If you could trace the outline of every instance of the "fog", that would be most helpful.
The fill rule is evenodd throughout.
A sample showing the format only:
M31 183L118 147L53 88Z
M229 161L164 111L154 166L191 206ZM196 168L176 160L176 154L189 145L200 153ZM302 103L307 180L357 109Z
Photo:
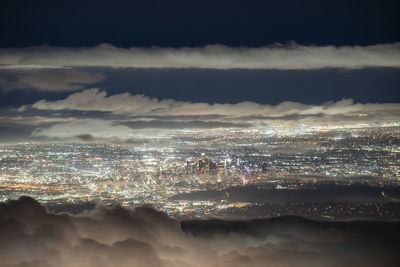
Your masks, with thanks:
M106 207L99 205L93 209L75 215L67 213L53 213L32 198L22 197L17 200L13 200L0 204L0 266L55 266L66 267L137 266L195 267L202 266L228 267L235 266L308 266L395 266L400 260L398 252L400 248L397 238L400 234L400 222L355 221L347 222L320 222L297 217L285 217L247 221L226 221L222 220L179 222L166 214L149 207L141 207L131 210L120 206Z

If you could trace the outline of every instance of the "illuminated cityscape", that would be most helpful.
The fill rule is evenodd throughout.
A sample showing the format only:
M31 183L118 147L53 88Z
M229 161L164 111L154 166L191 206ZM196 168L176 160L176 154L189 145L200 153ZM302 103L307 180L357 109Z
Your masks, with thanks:
M196 1L130 0L94 1L0 0L0 267L400 267L400 83L400 0L273 1L208 0Z
M400 184L400 126L396 123L381 124L315 125L311 127L283 125L276 124L267 128L245 128L187 129L171 131L155 137L147 137L144 133L132 144L94 143L43 143L5 144L0 146L0 184L1 200L14 199L21 195L29 195L50 206L68 203L75 205L102 202L109 205L117 203L130 207L149 204L178 218L260 218L287 215L302 215L321 219L356 218L361 217L390 219L400 216L400 194L392 189ZM295 190L298 195L291 196ZM311 194L314 199L305 196Z

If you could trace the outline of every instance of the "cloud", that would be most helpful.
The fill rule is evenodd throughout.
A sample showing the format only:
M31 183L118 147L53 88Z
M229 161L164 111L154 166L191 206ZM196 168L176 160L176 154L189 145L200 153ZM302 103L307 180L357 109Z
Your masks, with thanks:
M266 105L253 102L242 102L235 104L214 104L177 101L173 99L160 99L126 93L108 95L106 91L94 88L70 94L64 99L53 101L41 100L29 105L22 106L16 109L5 110L0 118L5 133L0 135L5 140L15 140L19 138L26 140L38 140L55 139L82 142L104 142L141 144L148 141L148 137L164 136L176 133L185 129L202 128L208 129L233 128L261 127L266 129L280 125L285 121L289 123L287 130L298 127L304 129L304 125L332 123L344 123L348 125L355 122L360 123L386 123L400 119L400 103L355 103L350 99L345 99L335 102L328 102L317 105L309 105L296 102L285 102L275 105ZM297 151L311 148L304 147L279 148L280 151ZM12 133L16 129L22 129L26 126L22 136L17 136Z
M134 95L127 93L109 95L104 91L94 88L71 94L67 98L56 101L51 101L41 100L31 105L21 107L20 112L31 108L39 110L70 110L110 112L114 114L123 114L128 117L138 117L191 116L216 116L217 119L226 119L233 118L237 119L244 118L247 120L256 119L266 119L296 117L310 117L319 118L325 116L350 116L357 117L358 115L382 118L398 118L400 115L400 104L394 103L365 103L367 104L356 103L351 99L345 99L335 102L329 102L318 105L308 105L296 102L283 102L277 105L265 105L252 102L242 102L235 104L219 104L197 103L178 101L171 99L166 99L160 100L142 95Z
M45 266L72 267L111 266L115 267L134 266L196 267L205 266L225 267L230 266L276 266L280 267L299 266L368 266L396 266L400 259L398 254L399 244L396 238L399 234L399 222L354 221L350 222L329 222L313 221L297 217L286 217L248 221L201 221L179 222L169 217L164 213L148 207L141 207L131 210L116 206L109 208L98 206L92 210L73 215L67 213L57 214L49 212L45 207L29 197L22 197L18 200L13 200L0 204L0 265L9 267L24 266Z
M83 119L81 120L75 120L70 122L60 123L55 124L49 127L41 127L37 128L32 132L32 136L35 137L61 138L62 139L75 137L76 138L83 141L92 141L96 138L113 139L111 138L122 139L128 139L133 131L128 126L122 125L117 125L111 121L107 121L98 119Z
M46 68L42 69L38 68L37 69L19 70L16 72L10 73L9 69L7 75L12 77L5 78L0 78L0 90L25 89L35 89L41 91L72 91L82 89L88 85L100 82L104 78L102 74L86 72L86 71L67 69L50 69Z
M74 48L42 46L23 48L6 48L0 49L0 68L15 68L39 66L63 67L68 66L72 67L81 66L122 67L149 68L200 68L223 69L271 69L294 70L305 70L327 68L342 68L353 69L369 67L400 67L400 43L384 44L365 46L308 46L292 43L286 45L278 44L270 46L254 48L248 47L230 47L218 44L192 48L187 47L177 48L162 48L158 47L144 48L133 47L129 48L119 48L106 43L93 47L78 47Z

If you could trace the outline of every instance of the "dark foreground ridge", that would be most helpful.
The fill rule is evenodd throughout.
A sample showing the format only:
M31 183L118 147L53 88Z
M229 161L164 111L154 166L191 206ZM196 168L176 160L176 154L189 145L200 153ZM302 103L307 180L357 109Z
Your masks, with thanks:
M177 222L166 214L148 207L140 207L132 210L117 206L109 208L102 206L75 215L68 213L53 213L29 196L21 198L0 204L0 266L39 267L58 266L62 267L143 266L189 267L206 266L224 267L231 266L347 266L396 266L400 260L400 244L397 239L400 234L400 222L364 221L332 222L310 220L299 217L284 217L246 221L231 221L217 220Z

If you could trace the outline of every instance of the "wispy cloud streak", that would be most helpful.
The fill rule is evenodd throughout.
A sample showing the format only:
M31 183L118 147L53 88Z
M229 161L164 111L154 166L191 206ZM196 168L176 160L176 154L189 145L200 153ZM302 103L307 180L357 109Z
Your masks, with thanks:
M0 49L0 68L31 68L43 66L48 67L66 67L89 66L112 67L159 68L200 68L223 69L270 69L293 70L306 70L326 68L338 68L355 69L369 67L400 67L400 43L384 44L365 46L323 46L301 45L294 43L284 45L280 44L256 48L248 47L233 47L217 44L202 47L162 48L158 47L144 48L137 47L125 48L116 47L109 44L103 44L93 47L78 47L74 48L43 46L19 48Z

